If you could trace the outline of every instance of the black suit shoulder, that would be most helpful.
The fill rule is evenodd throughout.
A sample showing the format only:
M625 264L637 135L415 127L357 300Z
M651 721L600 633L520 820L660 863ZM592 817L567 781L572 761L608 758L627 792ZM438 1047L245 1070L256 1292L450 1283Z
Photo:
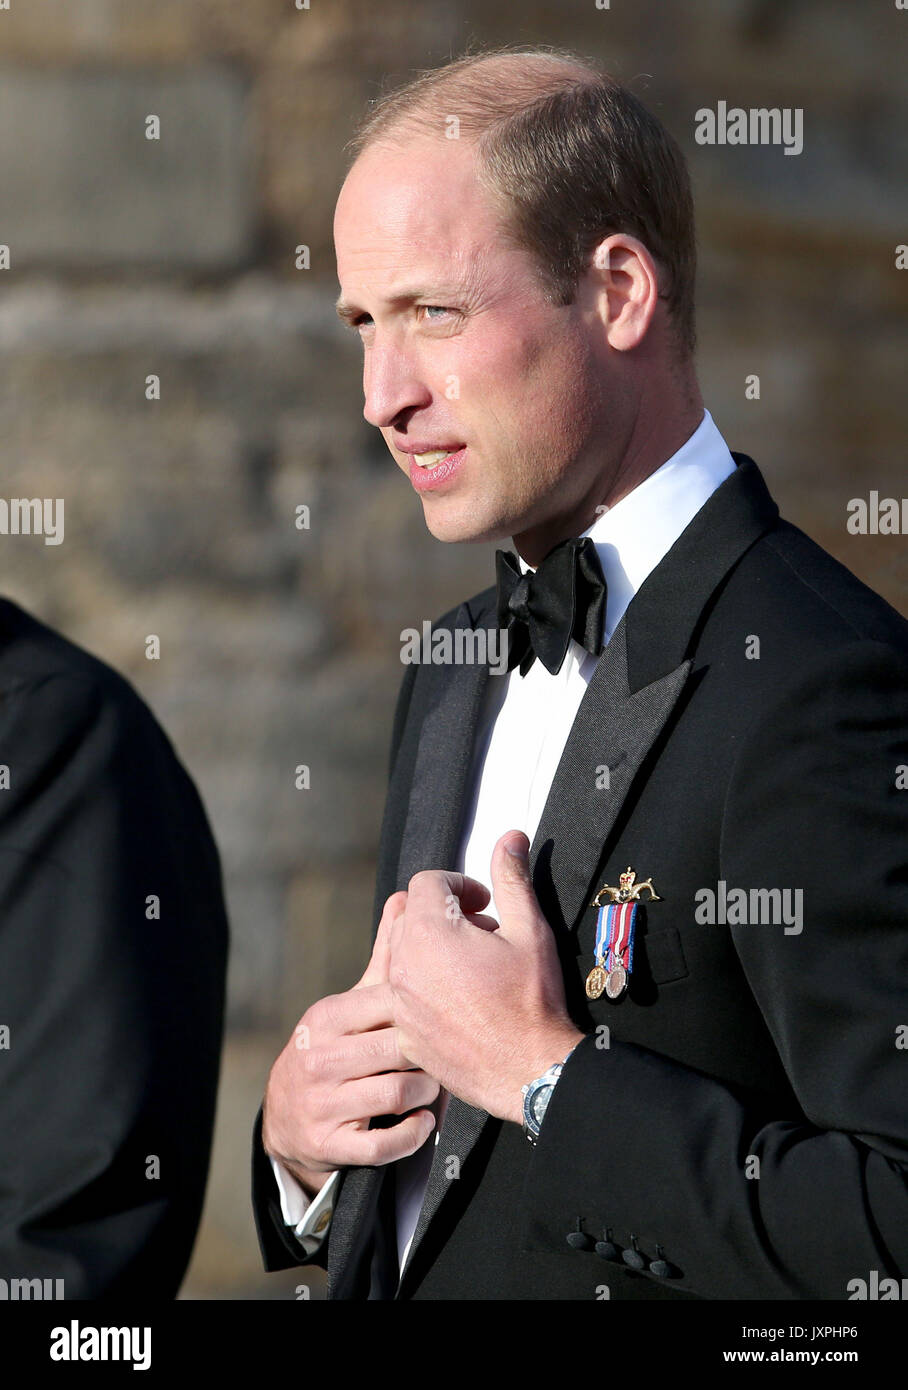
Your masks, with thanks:
M53 675L84 675L120 687L129 688L126 682L109 666L8 599L0 598L0 679L5 681L18 677L24 680L36 680Z
M787 622L793 622L800 637L807 642L863 638L904 648L908 646L908 620L857 576L798 527L786 521L781 521L743 557L741 579L747 582L752 580L751 566L759 567L759 580L766 585L769 600L775 603Z
M72 730L99 716L110 718L123 733L144 732L175 758L172 746L151 711L130 683L108 665L9 601L0 599L0 713L25 692L32 696L47 686L56 719L40 731L55 743L62 742Z
M8 601L0 601L0 1014L11 1033L8 1053L0 1053L0 1189L9 1197L0 1207L0 1277L62 1277L67 1299L133 1294L172 1298L182 1279L198 1224L207 1172L221 1044L227 938L219 859L198 793L157 721L127 680Z
M80 781L87 794L102 781L129 802L128 816L138 824L165 810L171 823L168 837L175 847L180 833L199 835L195 848L202 851L205 870L219 877L220 861L197 790L158 720L131 684L113 668L7 600L0 600L0 738L13 762L7 796L0 799L0 823L10 821L38 795L61 794ZM166 830L164 820L158 823L159 832Z
M688 652L698 668L709 668L716 708L724 714L714 733L714 752L724 737L737 738L754 719L770 719L775 709L777 734L783 744L792 734L790 718L782 712L787 705L825 693L824 706L839 687L836 708L844 708L858 697L862 682L872 682L878 699L895 711L904 700L908 669L908 620L796 526L780 521L749 548L708 602Z

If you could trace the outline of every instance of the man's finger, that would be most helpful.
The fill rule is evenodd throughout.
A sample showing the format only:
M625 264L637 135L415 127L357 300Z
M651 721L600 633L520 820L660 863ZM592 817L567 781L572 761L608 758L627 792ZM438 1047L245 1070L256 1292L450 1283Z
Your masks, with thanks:
M398 1030L393 1027L384 1027L375 1030L349 1034L320 1047L321 1076L325 1079L335 1079L340 1082L386 1072L412 1070L413 1064L400 1048Z
M410 1155L422 1147L435 1128L435 1116L431 1110L422 1109L387 1128L366 1128L365 1123L358 1122L337 1132L332 1148L332 1160L338 1167L359 1166L382 1166Z
M342 1034L359 1034L393 1026L393 996L390 984L382 983L374 985L363 985L340 994L326 997L313 1006L313 1026L311 1030L311 1046L321 1046L323 1038L331 1040Z
M500 927L500 923L494 918L489 915L480 913L463 913L462 915L473 925L485 931L498 931Z
M392 923L405 909L407 901L407 891L399 891L390 895L385 904L376 934L369 963L355 989L386 983L389 979L390 959L390 932Z
M444 908L452 898L457 898L462 914L479 913L491 901L491 892L480 881L454 871L420 871L411 878L408 885L408 896L431 910Z
M440 1093L439 1083L421 1070L381 1073L366 1077L348 1080L334 1089L331 1102L331 1113L339 1125L378 1116L404 1115L417 1109L431 1106Z

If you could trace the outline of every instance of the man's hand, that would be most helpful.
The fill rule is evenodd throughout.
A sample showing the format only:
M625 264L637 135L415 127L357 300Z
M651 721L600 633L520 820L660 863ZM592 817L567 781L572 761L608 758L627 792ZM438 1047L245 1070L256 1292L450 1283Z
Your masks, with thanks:
M424 870L411 878L404 901L393 906L390 930L390 982L398 1041L405 1054L458 1098L503 1119L523 1123L521 1088L564 1057L584 1036L567 1014L561 969L552 932L539 907L529 874L527 836L511 830L497 841L490 865L500 923L479 911L491 901L489 891L477 881L454 872Z
M399 891L387 899L368 967L357 985L345 993L326 997L307 1010L270 1072L263 1108L263 1142L265 1150L287 1167L311 1194L323 1185L328 1173L341 1167L383 1165L413 1153L425 1143L436 1122L430 1107L439 1095L439 1084L414 1065L401 1048L392 1013L393 998L388 978L390 949L389 932L393 913L403 911L408 894ZM399 1123L387 1128L369 1128L370 1118L388 1114L406 1115Z

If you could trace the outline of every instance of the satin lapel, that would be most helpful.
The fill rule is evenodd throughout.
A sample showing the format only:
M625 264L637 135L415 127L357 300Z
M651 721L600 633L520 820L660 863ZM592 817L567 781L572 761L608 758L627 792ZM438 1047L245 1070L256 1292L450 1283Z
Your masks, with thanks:
M585 908L600 857L639 768L668 721L690 673L693 661L687 654L703 612L727 574L759 536L775 524L779 513L752 458L734 453L736 468L707 500L635 595L599 659L563 751L529 856L538 899L556 935L573 930ZM608 769L608 788L599 786L599 768Z
M465 664L431 667L431 688L423 706L420 734L398 864L397 890L406 889L409 879L420 870L452 867L458 850L468 776L472 761L476 726L487 681L504 677L492 677L487 664ZM469 604L463 603L457 611L452 628L473 628Z
M422 720L398 862L396 889L406 889L410 878L421 869L451 867L457 854L476 727L487 679L491 679L488 664L465 664L427 667L426 680L417 683L414 709L422 710ZM329 1297L350 1297L347 1286L362 1254L362 1240L369 1232L383 1172L381 1168L351 1168L346 1174L332 1221L328 1255ZM474 600L476 615L468 602L460 605L451 624L451 629L479 627L487 621L494 626L494 589Z
M354 1297L353 1284L365 1244L371 1236L373 1219L384 1169L371 1167L352 1167L344 1173L332 1218L328 1244L327 1278L329 1299L350 1299Z
M475 1109L451 1094L443 1124L435 1150L424 1197L407 1260L402 1271L397 1297L404 1297L406 1282L416 1253L430 1224L435 1217L445 1197L453 1185L449 1172L449 1160L456 1157L458 1164L454 1171L460 1172L466 1159L478 1140L486 1123L491 1119L487 1111Z
M682 691L692 665L691 659L640 690L632 693L628 684L626 629L623 617L601 656L579 708L558 766L531 849L530 861L536 893L545 916L556 934L572 930L587 904L591 884L605 845L639 768L663 728ZM607 788L603 786L601 769L607 769Z

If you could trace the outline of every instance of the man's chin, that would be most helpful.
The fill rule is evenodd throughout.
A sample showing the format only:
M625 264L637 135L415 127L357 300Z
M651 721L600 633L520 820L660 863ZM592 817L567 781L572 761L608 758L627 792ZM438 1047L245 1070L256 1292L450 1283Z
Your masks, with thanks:
M484 521L476 511L465 508L450 509L423 502L425 526L433 537L442 543L476 543L503 540L510 540L511 532L489 521Z

